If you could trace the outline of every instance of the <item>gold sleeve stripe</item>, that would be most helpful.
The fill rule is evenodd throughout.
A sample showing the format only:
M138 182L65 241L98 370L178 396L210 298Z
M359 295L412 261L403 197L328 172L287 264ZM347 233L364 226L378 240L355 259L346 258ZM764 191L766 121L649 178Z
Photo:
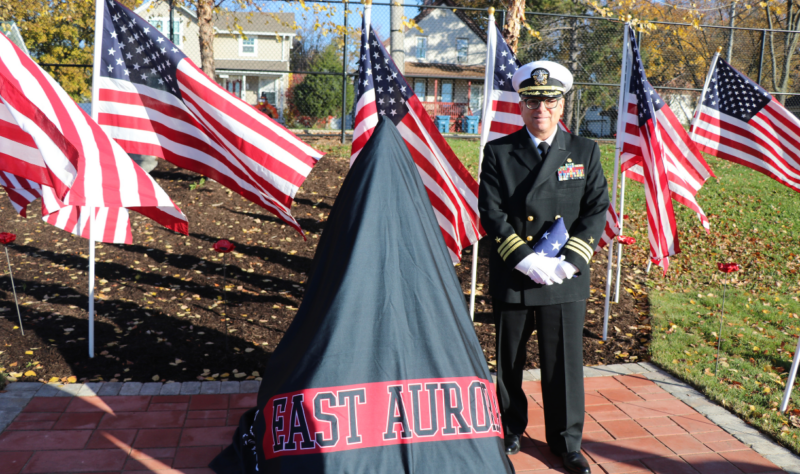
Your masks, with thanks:
M514 244L508 248L505 252L501 253L501 258L505 261L516 249L525 244L520 238L519 241Z
M501 255L507 248L518 241L522 241L520 237L516 234L512 234L499 246L498 251Z
M589 244L582 240L574 236L570 238L569 242L575 244L576 244L580 247L582 247L588 251L590 255L592 255L594 250Z
M585 259L588 264L591 258L591 254L587 254L585 250L585 249L575 246L574 246L571 242L566 245L565 244L565 248L573 251L577 253Z
M582 245L575 241L571 240L567 242L566 246L573 248L589 258L593 255L593 251L589 249L589 247L584 244Z

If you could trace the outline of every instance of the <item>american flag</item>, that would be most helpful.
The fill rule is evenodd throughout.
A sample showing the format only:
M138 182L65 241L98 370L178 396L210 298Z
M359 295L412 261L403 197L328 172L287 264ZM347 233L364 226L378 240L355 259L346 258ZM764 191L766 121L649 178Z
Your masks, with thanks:
M487 34L487 54L485 87L492 87L485 91L489 99L488 106L483 115L482 142L487 142L500 138L515 132L524 126L519 107L520 97L512 85L512 77L521 64L511 51L499 28L491 20L490 31L495 32ZM559 126L563 131L570 132L563 122L559 120Z
M78 164L84 151L80 134L73 124L82 120L83 112L58 84L29 57L4 35L0 33L0 141L0 170L37 183L53 187L62 198L72 185L78 173ZM40 153L39 149L46 150L45 154Z
M709 231L709 222L696 200L696 196L707 179L714 175L710 167L702 157L695 144L671 110L655 91L650 88L657 97L652 100L656 110L656 117L663 141L669 187L672 199L682 204L695 212L704 228ZM635 101L630 99L627 103L626 125L623 133L630 136L624 136L622 153L620 157L625 175L641 183L645 182L643 167L641 163L641 149L637 142L638 118L635 112ZM633 39L633 32L629 34ZM635 45L635 40L631 43Z
M685 205L697 213L704 227L708 230L708 220L696 201L695 195L707 178L713 174L684 129L668 106L647 80L632 28L627 25L630 44L630 67L626 70L628 90L623 92L623 131L617 138L617 145L620 150L621 169L629 177L643 183L645 187L651 259L667 270L669 256L679 252L676 223L672 203L673 199Z
M604 248L616 237L620 234L619 219L612 205L608 206L606 224L594 253L600 252Z
M159 156L178 166L207 176L268 210L302 234L302 230L290 212L290 206L298 189L322 154L307 145L282 126L221 87L206 75L172 43L154 27L127 8L113 0L103 0L105 6L101 28L103 32L99 85L99 123L127 152Z
M7 172L0 172L0 185L6 192L10 200L15 211L23 217L27 217L27 206L32 202L41 197L41 187L38 183L25 179L19 177ZM2 150L5 141L0 136L0 150Z
M416 164L432 205L453 262L460 262L462 249L473 244L484 235L478 219L477 201L478 185L451 149L437 129L420 102L369 25L369 5L364 17L355 113L356 119L351 158L351 163L355 160L371 135L379 114L389 119L396 125Z
M703 100L693 120L692 136L704 151L717 157L743 165L768 176L800 193L800 121L764 89L734 68L719 56L710 71L703 94Z
M173 230L188 234L187 219L156 182L135 163L66 93L55 81L4 36L0 34L0 89L2 126L0 130L0 153L11 158L0 161L0 185L5 187L15 209L24 216L27 204L42 196L42 214L45 221L66 231L85 237L89 236L90 211L96 215L94 238L107 243L132 243L128 210L134 210ZM35 169L43 167L47 170L32 174L71 177L70 186L62 197L53 185L59 181L36 182L28 177L25 166L15 168L19 173L9 171L5 166L25 162ZM53 165L65 167L52 172ZM29 155L19 155L22 150Z

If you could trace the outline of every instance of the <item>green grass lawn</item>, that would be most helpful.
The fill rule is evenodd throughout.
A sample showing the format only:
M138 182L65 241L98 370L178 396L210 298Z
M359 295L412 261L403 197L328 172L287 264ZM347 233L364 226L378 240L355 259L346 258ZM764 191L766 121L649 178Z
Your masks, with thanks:
M681 253L671 258L669 269L665 276L657 266L651 270L647 280L651 310L652 341L650 350L652 361L694 385L711 398L737 413L745 420L771 434L796 452L800 452L800 418L800 399L793 395L786 417L777 412L800 331L799 274L800 254L800 195L765 176L736 164L705 156L717 177L708 180L698 195L698 202L710 219L711 233L707 234L694 213L675 203ZM626 269L646 267L649 251L643 186L629 180L626 184L624 234L636 237L638 243L625 249ZM718 377L714 376L724 277L716 268L719 262L738 262L742 270L731 275L727 290ZM613 168L613 145L603 145L603 165L610 182Z
M777 412L800 331L798 295L800 288L800 195L765 176L742 166L706 156L717 178L710 178L698 195L698 202L710 219L711 233L707 234L694 214L676 202L675 207L681 253L671 258L666 276L655 266L648 275L647 288L651 309L651 356L653 361L688 382L795 451L800 453L800 397L793 395L786 417ZM642 185L629 180L626 184L624 234L637 238L637 243L626 248L624 255L624 271L646 268L649 254L644 191ZM719 262L738 262L742 270L731 275L726 295L719 374L714 376L724 277L716 268ZM449 139L452 148L473 175L477 175L479 142ZM613 176L613 144L602 144L601 148L603 165L610 186Z

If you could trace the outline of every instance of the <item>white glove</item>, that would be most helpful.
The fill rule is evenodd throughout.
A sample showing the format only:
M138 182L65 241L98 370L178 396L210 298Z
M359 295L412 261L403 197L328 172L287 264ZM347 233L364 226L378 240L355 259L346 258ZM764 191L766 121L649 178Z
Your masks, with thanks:
M559 278L563 280L568 280L572 278L579 270L577 267L570 263L562 260L558 264L555 270L555 275ZM562 255L562 259L564 258Z
M531 278L535 283L551 286L554 282L560 284L563 280L555 276L555 270L559 263L559 259L556 258L546 257L534 253L526 257L517 264L515 268Z

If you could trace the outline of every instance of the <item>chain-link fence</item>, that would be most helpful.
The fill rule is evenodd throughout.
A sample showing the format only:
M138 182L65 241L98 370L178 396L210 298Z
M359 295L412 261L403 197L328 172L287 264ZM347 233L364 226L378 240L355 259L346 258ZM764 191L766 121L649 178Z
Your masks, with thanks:
M354 80L358 65L363 4L324 0L312 2L265 2L258 11L214 14L214 34L210 52L214 66L214 79L226 89L291 128L342 134L353 126ZM450 117L448 132L467 133L465 116L478 116L482 107L488 13L486 9L452 7L435 0L431 5L374 3L372 9L372 25L431 117ZM800 112L797 42L800 32L708 25L694 26L680 23L652 22L655 27L638 36L647 76L684 124L689 123L713 55L719 47L734 66L780 98L791 112ZM576 134L608 139L615 134L624 24L617 20L598 17L529 12L518 43L517 56L522 63L542 58L560 62L575 74L574 90L567 97L564 122ZM170 7L169 0L153 0L138 8L137 13L168 36L198 65L202 65L200 30L193 7ZM90 69L51 65L46 68L58 77L83 74L88 85L91 80ZM505 11L495 12L497 25L504 25Z

